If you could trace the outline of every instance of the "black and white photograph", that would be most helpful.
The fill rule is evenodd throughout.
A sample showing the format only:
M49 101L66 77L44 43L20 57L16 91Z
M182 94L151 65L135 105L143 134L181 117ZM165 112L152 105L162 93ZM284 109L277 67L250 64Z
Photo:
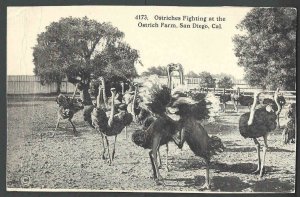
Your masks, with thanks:
M216 7L87 5L83 6L7 6L7 78L6 82L7 118L6 191L63 192L164 192L189 193L295 193L296 163L296 49L297 9L292 7Z

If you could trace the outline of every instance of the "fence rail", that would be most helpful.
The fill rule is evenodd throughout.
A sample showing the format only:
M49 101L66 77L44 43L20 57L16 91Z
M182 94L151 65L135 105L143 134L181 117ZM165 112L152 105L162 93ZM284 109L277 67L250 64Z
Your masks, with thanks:
M56 91L56 83L51 84L47 85L41 85L39 77L35 76L23 75L17 75L13 76L8 76L7 79L7 94L40 94L55 93ZM61 83L61 92L66 93L73 93L75 89L75 86L71 83L70 83L65 80ZM280 91L283 95L288 101L295 102L296 100L296 91ZM263 89L255 88L240 88L241 92L245 95L253 95L253 92ZM210 92L214 92L216 94L222 94L224 90L224 88L208 88L206 89ZM195 86L195 84L187 84L188 87L192 90L200 91L199 85ZM270 91L266 90L268 91L262 91L270 96L275 91ZM227 93L236 91L236 89L225 89ZM163 84L167 81L162 81Z
M7 79L7 94L40 94L55 93L57 88L57 87L56 83L51 84L41 85L39 77L35 76L23 75L17 75L13 76L8 76ZM61 92L68 93L74 92L75 88L75 86L71 83L70 83L65 80L61 83Z

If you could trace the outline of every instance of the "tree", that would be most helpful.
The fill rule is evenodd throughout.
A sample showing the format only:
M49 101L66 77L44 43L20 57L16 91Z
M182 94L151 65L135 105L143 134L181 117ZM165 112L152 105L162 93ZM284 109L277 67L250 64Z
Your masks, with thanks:
M167 76L167 72L165 67L159 66L158 67L152 66L153 67L149 67L147 71L145 71L140 75L145 76L155 75L162 76Z
M186 75L186 77L188 77L195 78L200 76L198 75L194 72L193 71L189 71Z
M238 65L245 68L245 79L250 85L261 86L264 88L273 89L280 87L287 90L294 90L296 81L296 22L297 16L296 9L290 8L253 8L246 16L237 27L242 31L242 35L236 35L233 39L235 47L235 54L238 58Z
M225 76L221 78L220 79L218 82L218 87L221 88L232 88L234 84L233 83L232 79L229 77Z
M53 22L46 27L46 31L38 35L37 43L33 49L33 61L35 66L34 71L36 75L41 77L43 83L59 82L66 76L69 82L74 83L81 83L80 90L82 100L87 104L91 104L91 99L88 93L89 84L92 73L96 76L103 75L112 77L120 75L122 79L133 78L136 74L134 64L138 57L138 52L125 43L121 42L125 34L109 23L100 23L95 20L91 20L86 17L80 18L75 18L69 17L60 19L58 22ZM99 60L105 60L106 61L99 63ZM107 55L110 51L113 55Z
M200 82L199 83L200 87L207 88L214 88L216 86L215 81L215 80L209 72L204 72L206 71L199 73Z

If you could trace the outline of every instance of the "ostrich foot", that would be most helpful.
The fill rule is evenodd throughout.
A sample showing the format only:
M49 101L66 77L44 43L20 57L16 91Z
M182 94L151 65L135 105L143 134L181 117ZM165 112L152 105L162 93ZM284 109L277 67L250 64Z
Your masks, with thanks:
M113 151L112 154L112 161L114 159L115 155L115 151Z
M260 172L260 178L262 178L265 173L265 168L262 168Z
M170 169L167 165L166 167L166 171L169 172L170 172Z
M161 185L166 186L162 178L161 177L156 179L155 180L155 181L157 185Z
M78 135L78 133L75 129L74 131L74 136L77 137Z
M210 184L206 183L198 189L203 190L210 190L211 188Z
M105 155L105 152L103 152L102 155L102 160L106 160L107 159Z
M251 173L256 175L260 174L260 169L259 168L254 171Z
M52 132L52 134L48 136L51 138L53 138L55 136L55 132Z

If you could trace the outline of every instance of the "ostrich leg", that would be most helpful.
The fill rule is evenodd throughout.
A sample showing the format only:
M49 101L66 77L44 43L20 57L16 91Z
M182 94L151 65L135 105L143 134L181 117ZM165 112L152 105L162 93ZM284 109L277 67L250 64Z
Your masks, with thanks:
M70 118L68 119L71 124L73 128L74 135L77 136L78 134L76 129L75 126Z
M238 112L237 102L235 101L233 101L233 104L236 112Z
M206 169L205 184L200 188L203 189L210 189L210 184L209 169L210 161L207 157L206 159L205 157Z
M106 149L104 139L104 137L102 133L103 132L100 132L99 128L96 128L96 130L100 133L102 141L103 149L102 155L102 159L104 160L107 158L105 157Z
M156 179L157 177L157 175L155 169L154 171L155 167L152 154L152 149L149 153L149 157L150 157L151 164L153 171L153 178Z
M58 116L56 126L54 131L56 131L59 125L60 119L61 121L61 117L58 113ZM55 136L55 132L52 132L52 135L50 136L51 138Z
M116 139L117 141L117 136L116 134L115 138L113 150L112 155L112 161L114 159L115 151Z
M226 113L226 102L224 102L223 105L223 112Z
M175 144L176 144L181 150L185 141L185 128L182 128L180 132L179 133L179 139L175 136L176 135L172 136L172 139Z
M158 154L157 153L159 160L158 158L159 163L158 168L161 169L162 165L161 157L159 148L161 147L159 147L157 152Z
M280 112L277 116L277 123L279 130L281 128L280 125L279 118Z
M166 169L169 173L168 159L168 150L169 152L168 142L166 145Z
M59 123L61 119L60 115L58 115L57 122L55 129L55 131L56 131L59 125Z
M259 173L261 168L261 164L260 151L260 145L257 139L255 138L253 138L254 142L256 146L258 157L258 165L257 169L252 173L256 174Z
M160 135L155 135L153 139L152 150L150 152L150 157L153 162L153 165L154 169L153 167L154 175L157 175L153 177L158 185L159 185L163 184L164 186L164 183L161 176L159 172L157 160L157 153L160 145L161 137Z
M260 172L260 177L262 177L264 173L265 169L264 167L265 165L265 159L268 147L267 140L268 134L264 135L266 136L263 136L264 141L263 154L263 158L261 167Z
M125 139L127 139L127 126L125 126Z
M111 165L112 161L109 148L109 142L107 137L105 134L105 138L108 152L109 160L109 165Z

